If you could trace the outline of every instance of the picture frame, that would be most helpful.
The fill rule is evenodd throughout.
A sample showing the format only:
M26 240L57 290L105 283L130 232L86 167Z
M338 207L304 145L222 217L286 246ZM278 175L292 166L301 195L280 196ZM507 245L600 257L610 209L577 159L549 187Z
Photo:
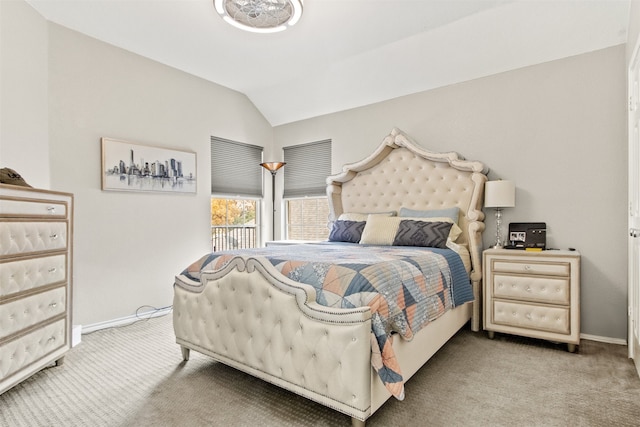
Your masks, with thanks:
M123 191L197 194L196 152L192 152L147 145L103 137L101 141L102 155L102 191Z

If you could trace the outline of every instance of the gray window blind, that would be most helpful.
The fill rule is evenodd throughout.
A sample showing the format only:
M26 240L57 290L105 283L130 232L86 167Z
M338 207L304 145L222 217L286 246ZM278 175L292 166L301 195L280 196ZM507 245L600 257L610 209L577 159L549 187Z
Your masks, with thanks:
M284 169L284 198L292 198L308 196L322 196L326 195L326 179L331 173L331 140L324 140L316 142L286 147L283 148L284 152L284 162L286 162Z
M261 166L263 149L262 147L215 137L211 137L211 193L217 195L253 197L262 197L262 181L263 171Z

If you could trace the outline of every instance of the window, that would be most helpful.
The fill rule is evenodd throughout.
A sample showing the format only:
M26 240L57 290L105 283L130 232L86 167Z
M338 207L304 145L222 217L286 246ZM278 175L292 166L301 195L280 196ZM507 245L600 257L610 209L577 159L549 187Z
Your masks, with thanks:
M259 200L262 196L262 171L259 165L262 160L262 147L219 138L211 137L211 239L213 251L258 247L259 243L258 239L259 219Z
M212 251L236 249L252 248L257 246L257 226L256 222L257 204L257 200L241 199L226 199L211 197L211 227Z
M318 197L314 198L292 199L286 201L287 215L287 238L299 240L327 240L329 233L328 223L329 209L328 202L326 197Z
M286 237L290 239L303 240L323 240L328 238L329 232L328 225L329 208L326 193L326 177L331 174L331 139L293 146L284 147L284 160L287 164L284 170L284 197L286 204L287 218Z

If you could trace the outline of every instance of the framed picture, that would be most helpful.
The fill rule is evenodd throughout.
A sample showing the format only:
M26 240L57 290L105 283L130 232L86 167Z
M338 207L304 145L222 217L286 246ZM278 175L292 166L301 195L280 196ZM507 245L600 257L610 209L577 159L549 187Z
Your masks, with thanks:
M107 138L102 138L102 190L152 192L179 193L196 194L196 153L138 144Z

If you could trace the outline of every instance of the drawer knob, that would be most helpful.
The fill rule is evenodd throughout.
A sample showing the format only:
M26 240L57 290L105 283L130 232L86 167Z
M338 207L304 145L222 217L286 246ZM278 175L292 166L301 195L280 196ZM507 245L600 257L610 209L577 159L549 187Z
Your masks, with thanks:
M57 307L57 303L56 302L54 302L50 304L49 305L50 308L55 308Z
M526 265L525 264L524 269L528 271L531 270L531 266L530 265Z
M531 320L532 317L530 313L528 313L524 316L529 320Z
M50 235L50 239L54 240L58 238L58 234L57 233L53 233L55 234Z
M51 268L49 268L48 272L51 273L55 273L57 270L57 268L53 267Z
M529 286L527 286L526 290L527 292L531 292L531 287Z
M48 205L47 210L50 214L54 214L56 210L55 206L49 206Z

